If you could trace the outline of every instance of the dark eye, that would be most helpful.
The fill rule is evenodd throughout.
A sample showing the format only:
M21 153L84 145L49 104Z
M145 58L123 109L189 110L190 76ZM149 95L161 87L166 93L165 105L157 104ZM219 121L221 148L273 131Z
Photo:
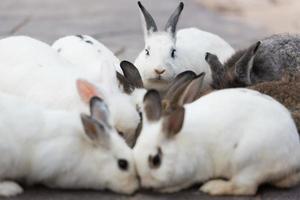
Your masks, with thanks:
M146 55L149 56L150 54L148 49L145 49Z
M119 159L118 161L118 165L121 170L126 171L128 168L128 164L127 160L123 159Z
M123 137L124 137L124 133L121 131L117 131L120 136Z
M175 58L175 55L176 49L172 49L171 53L171 57L174 58Z
M162 153L160 148L159 147L158 152L155 156L151 156L150 154L149 158L149 162L150 168L154 169L158 168L161 164L161 159Z

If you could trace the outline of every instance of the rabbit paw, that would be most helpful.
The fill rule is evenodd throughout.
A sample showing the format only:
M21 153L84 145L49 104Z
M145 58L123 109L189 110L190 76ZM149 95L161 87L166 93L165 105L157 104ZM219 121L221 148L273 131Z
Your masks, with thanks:
M201 186L200 190L205 193L207 193L214 196L227 195L254 195L256 192L256 188L255 186L253 187L249 185L246 185L248 186L234 184L232 181L228 181L219 179L220 180L213 180L209 181L202 186Z
M205 183L205 184L201 186L200 190L205 193L207 193L211 195L220 195L231 194L232 192L232 183L228 181L222 180L212 180Z
M0 196L8 197L15 196L22 193L23 191L22 187L18 184L16 182L10 181L2 181L4 182L0 182Z

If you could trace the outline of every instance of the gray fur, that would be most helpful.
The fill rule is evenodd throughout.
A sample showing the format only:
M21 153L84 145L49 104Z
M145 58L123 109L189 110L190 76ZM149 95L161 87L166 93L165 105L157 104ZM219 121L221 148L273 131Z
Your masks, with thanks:
M155 22L153 18L150 14L141 3L142 2L138 1L138 5L143 15L145 20L147 33L149 34L149 32L156 32L158 30Z
M287 69L294 69L300 66L300 35L284 34L274 35L263 40L261 46L258 50L256 55L254 59L253 70L252 69L251 79L254 83L263 81L278 80L280 79L283 73Z
M215 63L219 63L218 58L212 54L207 54L206 60L211 67L213 80L212 86L218 86L214 89L218 89L234 87L243 87L266 81L280 80L284 72L293 70L300 71L300 35L294 34L277 34L261 40L261 43L256 52L252 52L253 56L250 56L251 52L255 44L246 49L238 51L229 59L224 63L223 67L224 73L222 71ZM248 72L251 74L240 74L236 72ZM213 74L221 72L223 74Z
M175 37L176 29L177 24L181 13L184 7L183 1L182 3L181 1L179 5L176 9L172 14L168 20L167 25L166 23L165 29L166 31L170 31L173 36Z

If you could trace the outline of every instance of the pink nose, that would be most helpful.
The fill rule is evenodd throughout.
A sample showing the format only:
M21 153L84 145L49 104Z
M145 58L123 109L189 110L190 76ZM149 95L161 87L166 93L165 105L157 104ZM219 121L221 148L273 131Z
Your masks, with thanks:
M165 71L165 69L160 70L156 69L154 70L156 74L160 75L164 73Z

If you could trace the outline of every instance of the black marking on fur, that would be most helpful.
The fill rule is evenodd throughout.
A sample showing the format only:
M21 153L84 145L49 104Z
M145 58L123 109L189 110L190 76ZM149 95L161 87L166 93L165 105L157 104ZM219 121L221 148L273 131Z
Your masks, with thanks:
M58 51L56 52L60 52L59 53L63 50L60 48L56 50Z
M85 41L85 42L92 45L94 44L92 41L88 40Z
M82 41L84 38L84 36L80 35L76 35L76 37L80 38Z

